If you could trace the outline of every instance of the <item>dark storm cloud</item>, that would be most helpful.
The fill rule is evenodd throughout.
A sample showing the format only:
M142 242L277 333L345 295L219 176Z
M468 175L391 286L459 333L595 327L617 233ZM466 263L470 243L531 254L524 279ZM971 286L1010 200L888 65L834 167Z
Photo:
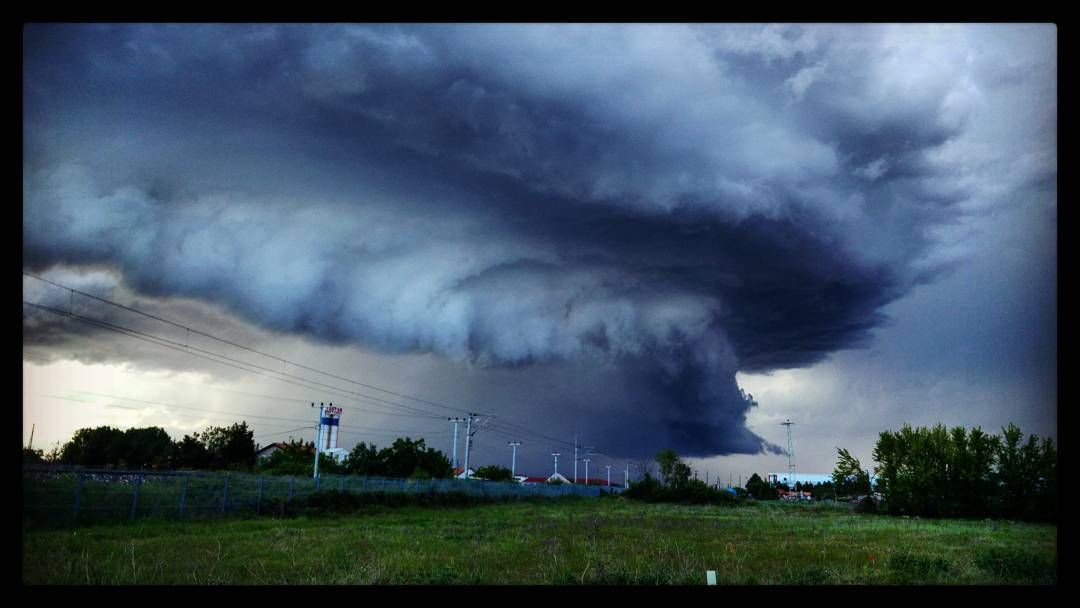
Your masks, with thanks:
M587 409L631 411L631 420L605 422L594 440L612 454L638 455L669 444L690 455L756 452L768 446L744 426L752 402L735 384L735 373L811 365L839 349L862 345L883 319L879 309L940 269L930 228L957 218L956 204L973 196L971 180L955 180L937 151L967 133L966 98L956 84L961 67L926 70L917 55L904 72L906 49L878 43L897 34L884 28L800 30L666 26L53 26L29 26L25 35L24 254L28 268L95 263L114 265L136 292L207 300L267 329L390 352L431 352L484 366L513 368L523 377L551 371L612 382L603 393L563 390L553 404L533 394L526 424L572 428L561 421Z

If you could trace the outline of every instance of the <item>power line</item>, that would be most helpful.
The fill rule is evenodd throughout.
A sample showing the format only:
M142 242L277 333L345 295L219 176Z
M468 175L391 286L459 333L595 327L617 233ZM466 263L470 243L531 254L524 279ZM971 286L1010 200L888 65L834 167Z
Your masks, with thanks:
M104 403L93 401L89 401L56 395L42 395L48 398L100 406L104 407L126 409L138 411L146 411L147 408L143 407L126 406L114 403ZM172 416L195 418L207 420L214 420L228 422L238 422L233 418L229 418L206 416L202 416L193 414L171 413ZM259 423L265 426L283 426L273 424ZM285 421L291 419L281 419ZM300 420L290 420L296 422Z
M35 308L80 321L89 325L108 330L231 367L311 390L329 390L330 394L357 400L376 407L391 408L407 411L412 414L375 411L366 410L370 413L443 420L441 416L428 411L316 381L312 379L275 370L219 353L198 348L150 333L115 324L24 300L24 304ZM357 385L373 389L403 398L457 412L464 412L436 402L418 398L354 380L301 364L197 330L185 325L108 300L23 271L25 275L55 286L117 307L250 352ZM557 444L567 446L571 443L538 432L500 417L499 422L514 430L515 434L532 438L540 438Z
M328 390L331 394L348 398L362 397L368 399L383 400L342 388L301 377L279 372L225 355L188 346L183 346L172 340L137 330L30 302L22 301L26 305L55 314L71 318L104 329L215 362L220 364L312 390ZM442 419L438 415L405 405L386 401L387 405L402 408L435 419ZM298 380L299 382L278 377L279 375Z
M23 271L24 275L89 298L159 321L198 335L275 360L330 377L406 399L430 405L454 412L467 413L463 410L398 392L361 382L329 372L305 365L228 340L134 308L60 284L36 275Z
M306 426L282 431L255 436L252 438L253 440L268 437L270 437L287 433L310 429L314 427L311 426Z

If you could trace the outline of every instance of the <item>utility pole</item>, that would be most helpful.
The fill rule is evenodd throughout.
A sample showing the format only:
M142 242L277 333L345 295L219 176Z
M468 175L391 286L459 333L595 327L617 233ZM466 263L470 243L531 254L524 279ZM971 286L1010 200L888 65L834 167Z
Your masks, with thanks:
M325 403L319 403L319 412L318 423L316 429L315 454L315 458L313 478L318 479L319 475L318 471L320 447L322 436L322 420ZM312 401L311 407L315 407L315 405Z
M574 483L576 484L578 480L577 469L577 464L579 459L578 454L579 448L585 451L584 456L590 455L592 449L596 448L593 446L579 446L577 434L575 438L574 471Z
M554 457L554 474L558 474L557 466L558 458L561 454L559 453L554 453L550 454Z
M28 449L32 451L32 443L33 439L34 431L36 427L36 423L32 424L32 430L31 435L29 441Z
M463 471L465 479L469 479L470 446L472 441L472 424L473 414L468 412L466 422L467 422L465 454L464 471Z
M458 464L457 457L457 446L458 428L458 424L466 419L454 417L455 418L448 418L449 421L453 422L454 426L453 437L452 458L453 468L457 468Z
M796 482L796 470L793 451L793 444L792 440L791 427L794 423L789 420L791 419L786 419L786 421L780 424L787 427L787 444L788 466L789 477L791 481L790 484L791 489L794 490L794 486ZM797 499L802 497L797 495Z
M607 470L607 485L609 489L611 485L611 471L612 465L604 465Z
M507 443L512 447L512 467L511 471L512 473L512 477L516 477L516 448L522 444L517 441L512 441Z
M588 464L591 460L587 458L584 458L583 461L585 464L585 483L587 486L589 482L588 471Z
M629 462L625 463L624 476L624 488L629 488Z
M472 438L476 431L488 421L493 414L476 414L471 412L467 414L466 422L467 426L466 433L465 459L464 466L464 474L466 479L470 478L469 470L470 454ZM482 417L485 418L475 430L472 424L474 419Z

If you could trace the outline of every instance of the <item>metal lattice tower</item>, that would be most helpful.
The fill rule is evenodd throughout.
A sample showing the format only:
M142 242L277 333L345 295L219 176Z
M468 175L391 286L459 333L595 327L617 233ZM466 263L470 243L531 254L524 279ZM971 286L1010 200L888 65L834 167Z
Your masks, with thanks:
M796 468L795 464L791 430L791 426L795 424L788 419L786 421L780 424L787 427L787 446L788 468L790 483L789 487L793 490L796 482Z

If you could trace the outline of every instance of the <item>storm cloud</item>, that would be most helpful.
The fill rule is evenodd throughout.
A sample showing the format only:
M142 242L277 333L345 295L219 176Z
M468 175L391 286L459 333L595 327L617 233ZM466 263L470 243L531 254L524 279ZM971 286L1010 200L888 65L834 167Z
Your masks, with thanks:
M567 433L579 412L609 413L591 423L592 441L612 455L642 456L668 445L691 457L777 450L744 426L754 400L737 387L734 374L810 366L839 350L863 346L885 321L881 308L946 270L957 259L951 230L966 215L1056 179L1053 43L1046 47L1044 27L560 25L172 26L30 25L24 36L24 267L37 273L58 266L111 268L135 294L207 302L267 331L387 353L434 353L461 367L501 370L533 386L552 381L549 393L523 395L513 409L517 423ZM1013 109L1019 89L1043 96L1019 132L983 126ZM57 334L30 323L24 340L59 348Z

